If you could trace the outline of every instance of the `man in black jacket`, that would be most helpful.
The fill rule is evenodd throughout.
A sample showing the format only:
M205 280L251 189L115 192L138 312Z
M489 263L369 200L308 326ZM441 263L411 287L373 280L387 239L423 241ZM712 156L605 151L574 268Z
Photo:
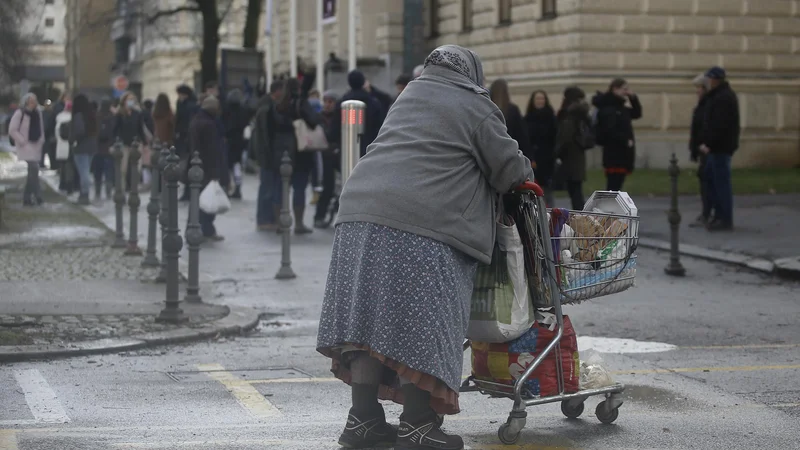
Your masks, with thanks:
M707 192L716 216L707 226L709 231L733 230L733 198L731 180L731 156L739 148L740 122L738 99L726 79L726 73L723 68L715 66L706 72L708 92L705 107L701 139L700 151L707 156L706 172L707 176Z
M386 111L384 111L379 101L377 100L368 92L364 88L366 81L365 75L357 70L353 70L348 75L348 83L351 89L343 95L337 107L337 123L341 123L341 103L350 100L358 100L366 104L364 133L360 141L361 145L360 153L361 157L365 156L367 147L374 141L378 134L385 118ZM341 138L341 132L340 127L335 127L334 134L331 138L334 142L339 142Z

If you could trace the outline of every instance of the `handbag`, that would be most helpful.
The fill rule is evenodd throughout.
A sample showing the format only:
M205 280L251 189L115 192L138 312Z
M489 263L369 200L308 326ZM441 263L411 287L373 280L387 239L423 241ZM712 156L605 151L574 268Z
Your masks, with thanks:
M323 127L319 125L312 130L302 118L298 118L292 122L298 146L298 151L301 152L327 150L329 146ZM298 116L300 116L299 111L299 101L298 104Z

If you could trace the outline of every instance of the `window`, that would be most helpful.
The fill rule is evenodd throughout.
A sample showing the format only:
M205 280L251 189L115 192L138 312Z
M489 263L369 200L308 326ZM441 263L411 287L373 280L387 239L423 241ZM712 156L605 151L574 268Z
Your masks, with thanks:
M512 9L512 0L498 0L499 20L499 24L503 25L506 24L510 24L512 21L512 17L511 13Z
M429 37L434 38L439 36L439 0L430 0L428 4L429 8L428 12L429 14L429 23L430 29Z
M556 4L556 0L542 0L542 19L548 19L555 18L557 14Z
M462 0L462 31L468 31L472 30L473 8L472 0Z
M46 18L45 21L45 27L46 27L50 28L54 26L54 19L52 18Z

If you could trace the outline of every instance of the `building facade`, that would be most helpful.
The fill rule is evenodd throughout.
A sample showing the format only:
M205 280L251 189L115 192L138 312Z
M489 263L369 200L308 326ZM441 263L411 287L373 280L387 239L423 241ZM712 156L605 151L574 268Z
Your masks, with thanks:
M19 74L30 86L43 93L64 91L66 78L65 67L66 63L65 52L67 33L65 20L67 7L66 0L31 0L28 5L27 17L21 28L28 45L24 53L24 61Z

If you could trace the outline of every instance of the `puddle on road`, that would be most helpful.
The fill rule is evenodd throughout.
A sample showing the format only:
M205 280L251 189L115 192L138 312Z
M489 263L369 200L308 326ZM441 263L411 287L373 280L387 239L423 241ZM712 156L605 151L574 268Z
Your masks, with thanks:
M629 339L583 336L578 336L578 347L579 351L583 351L592 349L600 353L620 354L647 353L665 352L677 349L677 346L670 344L657 342L639 341Z
M624 401L643 405L655 409L676 411L677 410L684 410L688 407L698 407L699 403L678 392L666 389L651 386L637 385L626 385L623 395Z

